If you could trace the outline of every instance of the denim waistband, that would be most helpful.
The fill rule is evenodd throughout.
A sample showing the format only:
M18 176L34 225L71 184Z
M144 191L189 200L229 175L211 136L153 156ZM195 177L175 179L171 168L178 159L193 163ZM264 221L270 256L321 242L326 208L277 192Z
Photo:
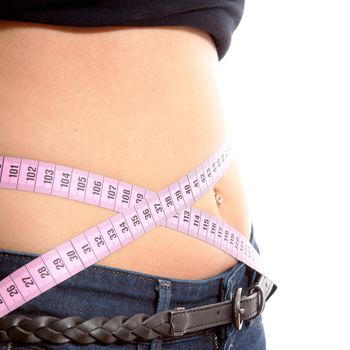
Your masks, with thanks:
M189 308L218 302L230 299L231 294L239 287L247 287L256 278L256 272L243 263L239 262L235 266L221 273L206 279L196 280L169 278L95 264L82 271L30 301L12 312L31 316L48 315L59 318L70 316L79 316L87 319L93 317L100 316L111 318L117 315L129 316L139 313L150 315L168 309L179 307ZM39 255L38 254L0 249L0 280ZM258 251L258 247L254 237L253 224L251 224L251 234L250 241ZM225 330L229 332L233 329L228 325Z

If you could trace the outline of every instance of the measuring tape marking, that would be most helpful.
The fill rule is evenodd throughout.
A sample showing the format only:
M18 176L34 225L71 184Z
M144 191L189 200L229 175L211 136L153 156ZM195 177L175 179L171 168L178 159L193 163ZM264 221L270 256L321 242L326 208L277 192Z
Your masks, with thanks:
M69 240L41 256L43 261L51 273L54 283L51 283L52 286L59 283L85 268L86 264L83 263L71 241ZM171 219L175 211L179 214L184 207L186 207L186 203L180 195L181 191L180 180L162 191L160 191L160 196L157 192L153 199L153 203L146 200L147 205L150 211L155 214L152 208L156 210L156 214L162 213L166 219ZM104 244L107 248L104 253L95 254L95 259L98 255L100 259L108 255L112 252L120 248L121 246L117 245L109 249L107 243L108 239L102 237L107 233L102 231L107 227L107 232L112 229L111 233L118 232L118 238L122 237L122 234L129 231L131 236L126 236L126 241L120 240L121 245L125 245L133 241L133 234L128 221L127 216L124 215L125 211L124 212L109 219L110 223L103 222L102 224L97 225L100 235L94 237L95 242L98 248ZM10 300L7 299L5 303L8 309L12 310L23 304L22 299L31 300L34 294L38 294L39 288L37 287L36 293L32 290L30 294L30 298L24 298L16 289L17 284L11 279L5 278L1 283L3 288L0 288L0 290L6 288L7 292L9 292L11 297L17 296L17 298ZM202 166L202 173L200 173L202 181L202 189L207 191L208 179L214 182L209 166L207 169L207 177L203 168ZM61 179L65 178L66 179L71 177L72 173L72 168L69 172L69 168L61 166L59 169L57 165L58 170L62 175ZM67 181L60 182L66 189L68 184L69 184L68 191L64 191L64 197L68 197L70 185ZM50 191L56 195L61 195L60 191L54 191L55 185L58 181L53 180L51 184L53 189ZM152 214L153 221L158 223L162 221L161 215L159 215L157 221ZM80 264L71 266L72 260L76 260L75 258L80 261ZM136 217L142 221L138 215L138 212L131 208L131 215L136 213ZM5 186L9 186L9 188L13 188L11 181L5 182ZM216 228L216 225L211 216L210 218L213 227ZM76 253L70 256L70 261L67 261L70 252L74 252ZM89 264L93 264L96 260L90 258ZM116 229L120 226L123 226L121 232ZM160 204L158 208L162 208L162 210L157 210L156 204ZM90 247L92 247L94 242L90 241ZM173 208L166 211L163 208ZM143 227L143 232L149 231ZM94 231L93 227L88 234ZM6 293L5 298L2 295L2 299L6 300ZM216 241L216 246L219 246L218 241ZM84 233L84 234L88 241L88 236ZM221 244L222 237L220 237L220 246ZM174 195L177 200L178 201L174 201ZM195 196L192 196L192 203ZM12 175L16 175L14 170ZM8 302L12 300L12 305ZM177 191L180 187L180 193ZM99 195L101 196L101 191L99 191ZM70 266L69 270L66 266ZM11 284L12 282L16 285ZM1 176L3 175L3 170ZM7 284L8 281L10 285Z

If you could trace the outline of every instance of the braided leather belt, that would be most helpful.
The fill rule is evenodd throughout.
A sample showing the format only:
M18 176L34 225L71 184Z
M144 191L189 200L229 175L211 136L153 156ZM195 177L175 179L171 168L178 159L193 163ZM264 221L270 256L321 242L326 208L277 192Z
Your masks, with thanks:
M238 330L242 327L243 321L250 320L260 315L264 308L265 303L277 288L269 279L261 274L257 282L242 294L242 288L238 288L230 300L188 309L181 307L175 309L162 311L151 316L143 314L136 314L130 317L116 316L109 320L103 317L95 317L88 320L74 316L61 319L48 316L42 316L30 318L23 315L10 314L0 319L0 342L16 341L28 343L38 343L44 341L57 344L61 344L69 342L75 342L81 344L90 344L96 342L110 344L119 341L130 342L136 340L149 340L159 337L174 338L232 322Z

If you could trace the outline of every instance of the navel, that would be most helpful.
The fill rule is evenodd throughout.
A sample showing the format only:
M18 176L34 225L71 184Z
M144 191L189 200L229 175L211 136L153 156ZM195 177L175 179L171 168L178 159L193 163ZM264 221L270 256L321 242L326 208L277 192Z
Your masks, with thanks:
M215 192L215 196L214 194L216 202L216 203L219 209L220 209L220 208L222 205L224 201L224 197L223 194L219 193L220 192Z

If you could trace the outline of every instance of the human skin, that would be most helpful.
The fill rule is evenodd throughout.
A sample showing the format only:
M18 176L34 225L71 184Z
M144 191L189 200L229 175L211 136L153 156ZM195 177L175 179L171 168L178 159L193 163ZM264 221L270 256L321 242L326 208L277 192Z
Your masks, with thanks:
M77 28L0 20L0 154L46 161L86 170L134 184L154 191L158 191L188 173L221 146L228 136L218 90L217 77L218 59L214 43L209 33L190 27L123 27ZM34 193L0 189L0 248L39 253L43 253L113 215L113 211L74 201ZM237 260L214 246L170 228L160 226L97 263L165 277L191 279L203 279L225 271L236 264ZM192 206L221 218L249 238L251 222L244 188L235 159L220 181ZM216 192L223 194L224 201L219 207L214 196Z

